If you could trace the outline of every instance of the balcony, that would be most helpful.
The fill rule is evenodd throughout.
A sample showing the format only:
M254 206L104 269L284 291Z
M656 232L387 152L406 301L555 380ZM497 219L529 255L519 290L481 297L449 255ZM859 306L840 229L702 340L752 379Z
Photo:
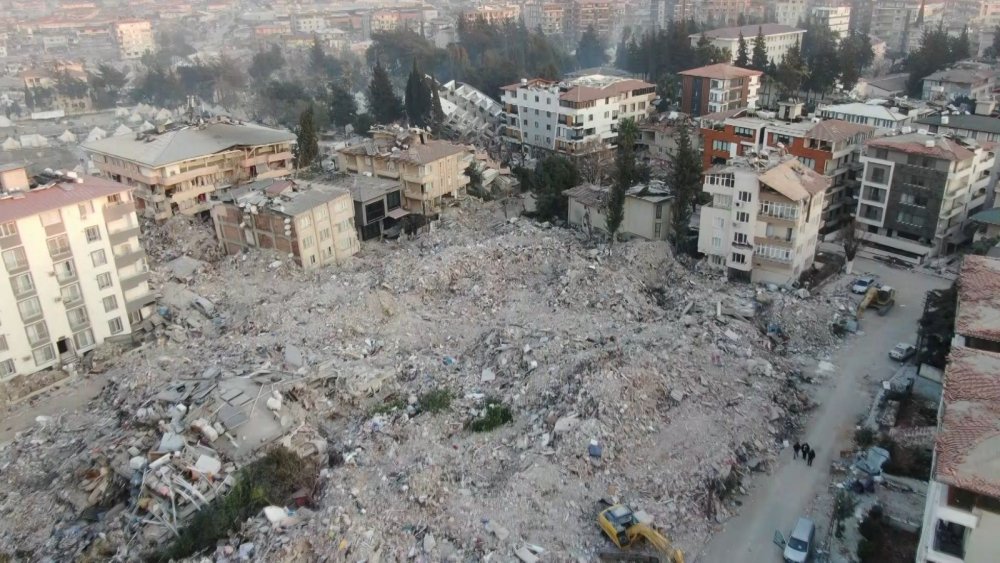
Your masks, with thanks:
M118 269L122 269L134 265L145 257L145 253L140 247L121 254L120 255L116 254L114 257L115 264Z
M149 279L150 275L148 271L141 271L141 272L121 280L121 285L123 292L133 289Z
M519 108L517 105L509 104L504 104L504 113L515 115L519 114Z
M56 261L70 257L72 255L72 251L68 243L63 245L49 245L49 253L52 260Z
M140 229L136 226L117 231L113 233L109 233L108 238L112 246L121 244L128 241L134 237L138 237L140 233Z
M115 221L135 211L134 202L129 201L116 202L118 203L106 204L104 207L104 214L105 222L108 223Z
M772 236L756 236L754 239L754 243L759 246L762 245L771 245L790 249L795 247L795 239L788 239L784 237Z

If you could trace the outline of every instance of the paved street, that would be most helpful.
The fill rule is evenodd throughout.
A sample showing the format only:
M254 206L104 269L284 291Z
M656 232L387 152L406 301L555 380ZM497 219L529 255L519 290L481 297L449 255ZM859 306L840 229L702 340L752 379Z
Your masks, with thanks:
M878 262L859 258L855 264L855 274L870 272L880 276L881 281L897 288L896 306L883 318L872 311L862 319L863 334L852 336L832 359L837 371L817 390L818 407L806 425L804 440L818 451L813 467L808 467L800 460L793 461L791 447L783 454L772 474L751 481L751 490L737 516L729 520L702 551L688 559L699 563L755 563L780 560L779 549L771 542L776 528L786 536L798 517L807 513L807 507L815 496L827 488L829 480L828 468L835 452L850 446L857 418L868 409L872 395L872 383L890 377L898 365L887 357L888 350L898 342L916 342L916 322L920 318L925 291L950 285L949 281L924 274L890 268ZM824 537L827 530L819 529L816 537ZM830 283L844 285L847 279Z

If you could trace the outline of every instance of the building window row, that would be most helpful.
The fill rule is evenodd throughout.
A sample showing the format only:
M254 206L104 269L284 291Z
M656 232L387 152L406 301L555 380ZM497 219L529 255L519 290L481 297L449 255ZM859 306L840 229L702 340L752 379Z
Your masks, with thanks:
M706 185L716 185L728 187L734 187L735 183L734 175L730 174L710 174L706 176Z
M754 254L760 256L773 260L784 262L791 262L792 258L792 252L790 249L786 248L764 245L759 245L754 248Z
M772 217L789 220L797 220L799 211L798 206L791 204L778 202L764 201L760 205L760 213Z

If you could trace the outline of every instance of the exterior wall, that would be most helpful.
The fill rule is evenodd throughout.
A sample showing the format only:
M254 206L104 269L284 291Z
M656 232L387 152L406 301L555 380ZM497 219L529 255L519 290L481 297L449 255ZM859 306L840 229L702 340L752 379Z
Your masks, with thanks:
M120 22L115 25L115 35L121 58L129 60L141 58L145 54L155 50L152 27L150 21L135 21L133 22Z
M791 47L800 43L806 31L797 31L793 32L765 35L765 42L768 59L776 64L780 64ZM728 49L731 55L730 62L734 63L737 57L738 45L738 38L710 38L712 45L721 49ZM752 51L755 35L751 37L745 37L748 47ZM692 46L696 46L701 34L690 36Z
M569 197L568 202L568 224L584 228L586 228L586 216L589 211L591 228L607 233L607 229L606 216L599 208L586 206L578 200Z
M928 487L923 521L916 559L916 563L975 563L981 561L992 561L1000 550L1000 514L976 507L969 510L948 504L950 486L931 478ZM957 524L968 529L964 542L965 552L964 557L958 557L936 550L935 533L940 522Z
M779 0L771 4L770 9L771 14L770 21L784 25L793 26L797 26L799 22L804 20L808 12L806 0Z
M625 202L624 216L622 231L647 240L667 240L672 225L671 220L672 209L670 203L666 201L656 203L634 196L627 196Z
M3 321L0 332L6 343L6 350L0 349L0 380L11 378L9 367L13 364L14 374L27 375L71 361L111 337L122 337L141 327L152 311L153 299L147 282L149 274L144 252L138 240L139 226L127 188L116 194L120 201L98 198L15 221L18 234L0 239L0 245L6 256L22 250L26 258L26 266L11 268L5 261L4 274L8 281L0 282L0 299ZM30 341L26 328L28 324L43 330L45 337ZM21 310L38 312L25 318ZM24 274L29 274L32 283L25 282ZM58 351L61 340L65 351Z
M812 8L812 16L817 19L820 23L825 25L832 31L837 34L838 38L843 38L848 35L851 16L851 6L826 7L817 6ZM788 24L792 26L797 24Z
M682 75L682 94L681 111L694 117L729 110L750 107L756 107L760 83L758 77L750 77L726 80L686 75Z
M100 171L102 176L135 188L139 208L144 216L162 221L177 213L192 215L207 211L213 204L210 197L217 189L248 181L285 177L293 172L293 157L290 143L286 142L218 153L160 167L154 168L112 156L95 153L91 153L91 160Z
M965 83L955 82L925 78L923 82L922 98L925 100L940 99L954 100L955 98L964 96L976 100L991 99L992 92L996 80L977 80L973 82Z
M464 194L470 179L464 173L472 158L470 153L459 153L425 164L421 164L391 159L386 156L365 156L340 152L340 159L343 169L353 173L368 173L382 178L399 179L403 187L403 205L407 211L428 215L439 213L442 197L457 197Z

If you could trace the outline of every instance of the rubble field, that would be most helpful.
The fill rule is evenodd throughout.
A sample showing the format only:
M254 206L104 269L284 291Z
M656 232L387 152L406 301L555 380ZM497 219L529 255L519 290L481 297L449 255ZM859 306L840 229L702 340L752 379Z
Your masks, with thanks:
M153 339L131 350L103 348L93 358L94 370L105 372L111 382L87 408L39 422L0 450L0 508L13 517L0 520L0 552L31 560L138 560L171 535L186 515L226 490L239 467L273 442L323 460L319 485L303 510L286 499L268 499L293 508L280 517L260 514L207 554L218 560L339 561L596 561L599 552L613 547L595 523L601 502L623 502L644 513L682 549L696 549L729 514L726 499L741 493L740 476L763 469L798 428L798 417L812 408L806 376L836 343L828 324L843 303L827 296L731 284L675 261L666 243L633 241L608 248L588 243L580 233L504 216L497 202L448 209L433 231L413 239L364 245L362 253L341 267L305 273L280 257L259 252L223 258L200 242L190 245L206 263L183 283L168 274L170 227L159 226L150 253L160 308ZM473 432L468 423L491 412L487 402L508 408L512 419L489 431ZM215 303L212 319L189 306L196 295ZM779 325L788 339L767 336L768 325ZM180 230L209 229L188 220Z

